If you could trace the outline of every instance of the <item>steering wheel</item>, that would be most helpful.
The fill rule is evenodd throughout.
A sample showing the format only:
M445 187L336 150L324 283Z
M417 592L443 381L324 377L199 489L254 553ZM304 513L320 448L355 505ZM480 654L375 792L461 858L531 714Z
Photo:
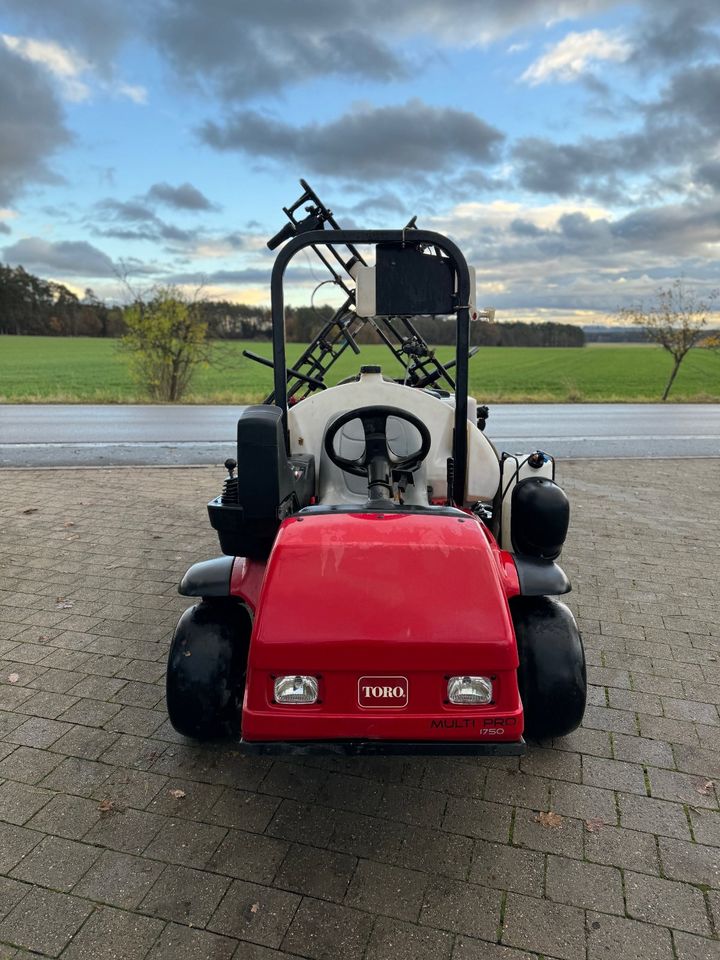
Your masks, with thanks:
M392 495L392 471L414 472L428 455L431 444L431 437L427 426L417 417L399 408L379 405L355 408L339 416L327 430L324 443L325 451L332 463L341 469L355 476L368 477L369 499L383 499L383 490ZM398 458L391 454L387 440L387 420L391 417L406 422L418 431L422 442L419 449L404 457ZM362 456L352 461L337 454L334 447L334 441L341 428L354 419L361 420L365 436L365 448Z

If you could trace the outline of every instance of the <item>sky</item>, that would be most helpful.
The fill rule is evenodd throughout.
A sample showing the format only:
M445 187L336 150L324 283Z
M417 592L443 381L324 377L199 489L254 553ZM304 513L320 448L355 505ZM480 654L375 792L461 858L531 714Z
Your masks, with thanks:
M272 257L264 242L285 222L281 209L299 196L298 177L306 178L344 226L398 228L417 213L418 225L451 235L477 270L477 306L496 308L498 318L601 323L679 277L701 295L720 286L720 6L716 0L640 0L631 4L604 0L306 0L61 0L0 0L0 260L113 301L156 284L203 285L203 296L267 305ZM323 268L298 260L290 299L307 303ZM333 299L333 291L324 286L319 302Z

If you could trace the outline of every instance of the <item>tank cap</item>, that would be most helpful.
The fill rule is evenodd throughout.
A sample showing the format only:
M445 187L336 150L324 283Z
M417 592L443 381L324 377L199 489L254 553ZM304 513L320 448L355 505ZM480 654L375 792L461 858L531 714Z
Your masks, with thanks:
M541 451L537 450L530 455L527 460L529 466L535 469L540 469L546 461L546 455Z
M360 374L381 374L381 365L363 365L360 369Z

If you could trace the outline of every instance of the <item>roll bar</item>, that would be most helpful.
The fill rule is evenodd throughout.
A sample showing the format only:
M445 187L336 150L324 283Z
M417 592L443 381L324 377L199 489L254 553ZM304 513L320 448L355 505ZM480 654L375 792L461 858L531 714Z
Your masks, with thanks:
M285 315L283 277L288 264L299 251L309 246L327 246L365 244L391 244L434 247L445 254L451 261L457 278L455 427L453 441L452 497L453 501L461 505L464 500L467 463L467 400L468 390L470 301L470 277L467 263L460 249L448 238L436 232L414 229L410 230L310 230L291 237L278 253L273 267L271 279L271 309L273 344L274 390L273 401L282 411L286 447L289 451L286 348L285 341Z

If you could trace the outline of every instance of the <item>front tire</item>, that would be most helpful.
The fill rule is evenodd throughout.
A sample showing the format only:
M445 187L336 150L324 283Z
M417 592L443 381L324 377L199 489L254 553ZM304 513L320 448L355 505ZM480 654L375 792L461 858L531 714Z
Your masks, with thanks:
M171 643L166 676L166 700L170 721L178 732L190 738L205 740L237 736L239 732L251 627L250 616L246 607L233 599L206 599L187 610L180 617Z
M516 597L510 603L519 655L518 681L524 712L526 737L539 740L566 735L578 727L584 715L587 694L586 663L582 641L573 614L564 604L548 597Z

